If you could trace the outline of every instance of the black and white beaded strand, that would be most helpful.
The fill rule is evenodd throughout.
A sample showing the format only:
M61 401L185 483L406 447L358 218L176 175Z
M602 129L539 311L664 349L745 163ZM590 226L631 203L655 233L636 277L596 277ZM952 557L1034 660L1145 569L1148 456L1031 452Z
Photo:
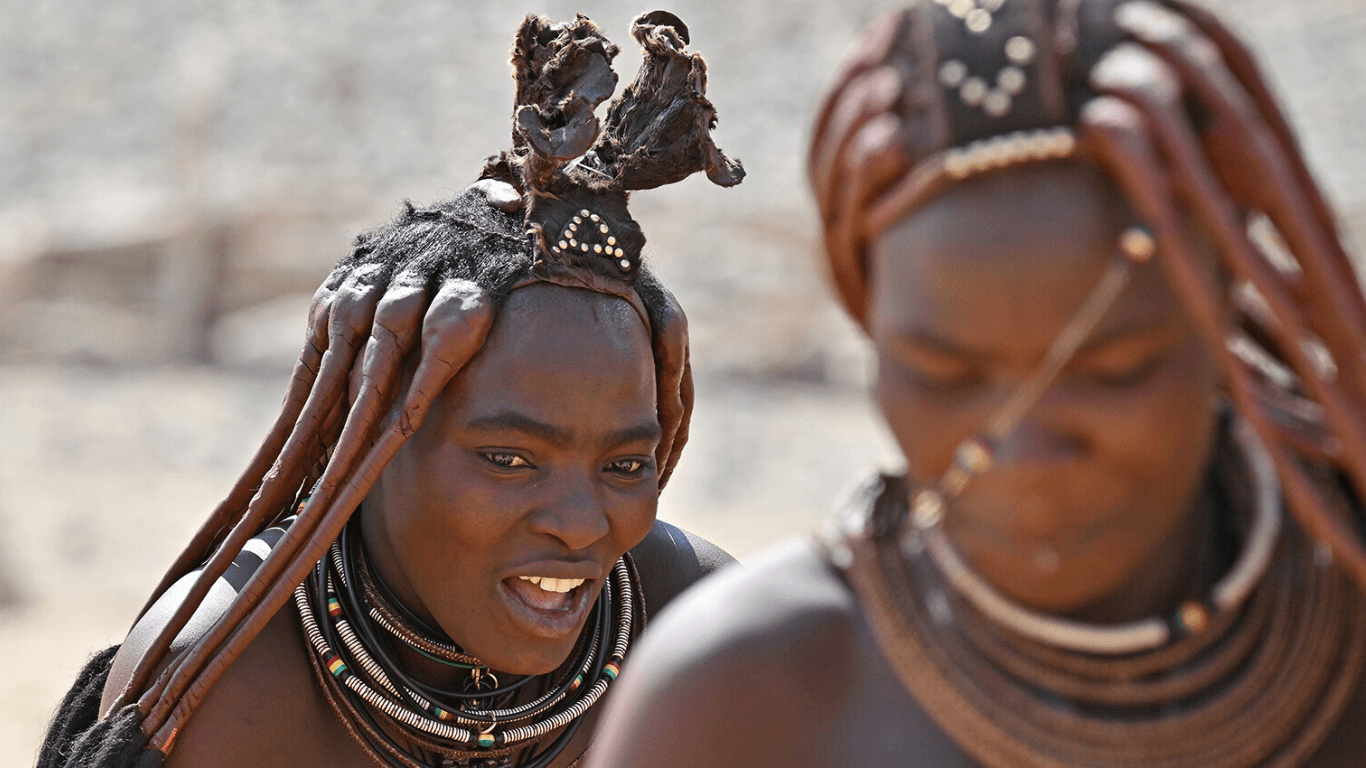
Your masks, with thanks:
M500 689L462 693L436 691L407 677L383 648L369 624L369 611L357 610L355 571L350 565L345 542L339 539L310 578L294 593L307 639L323 668L338 684L343 694L362 706L354 709L374 725L366 706L373 714L385 716L400 730L406 727L451 743L452 750L469 750L477 760L480 749L500 752L532 746L557 729L567 728L552 744L524 765L547 765L569 740L582 715L598 701L616 676L635 630L635 604L637 593L631 568L624 560L618 561L595 606L584 631L592 636L581 640L582 654L567 668L571 671L531 702L513 707L477 707L475 703L502 701L533 677ZM611 653L602 653L609 634L612 638ZM390 739L389 748L403 753ZM346 616L361 617L354 625ZM450 697L460 701L454 705L445 700Z

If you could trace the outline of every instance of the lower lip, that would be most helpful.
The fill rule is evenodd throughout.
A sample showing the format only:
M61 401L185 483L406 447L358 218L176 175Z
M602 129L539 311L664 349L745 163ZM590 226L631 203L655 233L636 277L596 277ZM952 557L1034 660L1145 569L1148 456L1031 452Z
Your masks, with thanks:
M530 605L503 582L499 582L498 591L514 622L527 630L530 634L547 639L558 640L578 633L591 602L592 582L586 582L570 592L572 601L568 609L549 611Z

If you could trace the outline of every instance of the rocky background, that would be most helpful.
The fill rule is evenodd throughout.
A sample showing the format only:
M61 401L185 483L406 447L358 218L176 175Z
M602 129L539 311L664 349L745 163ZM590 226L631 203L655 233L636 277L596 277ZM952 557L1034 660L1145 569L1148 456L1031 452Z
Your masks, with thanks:
M86 655L119 638L164 568L243 466L276 412L312 290L357 230L390 217L404 198L427 202L461 189L505 140L512 89L507 53L516 24L527 10L561 18L583 11L624 47L616 69L628 81L638 61L627 27L642 5L614 0L538 0L538 4L421 0L331 2L0 0L0 411L0 656L11 662L0 682L0 764L31 765L45 721ZM661 504L661 514L744 557L769 543L810 529L861 469L897 460L865 397L870 360L861 339L827 296L814 265L814 212L807 198L801 161L816 100L859 30L894 2L880 0L677 0L673 5L711 65L710 95L720 111L718 143L750 171L744 185L721 191L700 178L637 196L632 209L651 238L646 255L689 311L699 400L687 455ZM1366 3L1361 0L1222 0L1219 4L1256 43L1304 138L1308 155L1354 237L1365 230Z

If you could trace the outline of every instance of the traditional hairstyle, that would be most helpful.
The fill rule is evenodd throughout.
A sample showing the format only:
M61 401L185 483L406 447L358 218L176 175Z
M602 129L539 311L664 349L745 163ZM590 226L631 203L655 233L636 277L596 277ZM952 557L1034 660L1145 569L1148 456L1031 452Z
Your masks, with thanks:
M821 214L831 277L839 297L856 320L867 325L867 249L881 234L947 185L972 175L1023 164L1073 158L1109 173L1155 237L1165 273L1218 356L1233 403L1272 453L1295 518L1365 588L1366 557L1359 514L1345 508L1321 468L1335 468L1366 499L1366 304L1326 202L1308 171L1295 139L1247 48L1209 12L1184 0L920 0L878 22L838 78L819 115L809 159L810 177ZM1228 284L1204 271L1183 223L1186 210L1213 239ZM1230 286L1236 290L1244 311L1231 322L1226 318Z
M169 752L176 734L230 664L244 651L331 545L391 458L421 425L434 398L483 344L499 307L513 289L539 280L608 293L630 301L650 330L656 366L658 409L663 435L656 452L662 489L686 440L693 399L685 315L671 294L640 264L645 237L626 209L628 191L669 184L702 169L720 186L736 185L745 175L739 163L726 158L709 138L716 112L705 96L705 63L687 50L688 30L674 15L658 11L637 17L631 31L646 51L638 79L610 106L604 131L592 111L616 89L611 63L618 51L585 16L560 25L530 14L519 29L513 54L517 90L512 149L490 158L479 182L453 200L429 207L407 205L394 223L362 235L321 286L311 306L308 334L279 415L246 471L173 565L148 601L148 608L178 579L202 567L185 599L143 655L111 715L133 719L158 756ZM176 635L248 540L302 502L300 514L217 623L152 681ZM397 403L406 360L417 360L403 402ZM355 401L348 403L348 384L356 384ZM398 414L381 430L388 413Z

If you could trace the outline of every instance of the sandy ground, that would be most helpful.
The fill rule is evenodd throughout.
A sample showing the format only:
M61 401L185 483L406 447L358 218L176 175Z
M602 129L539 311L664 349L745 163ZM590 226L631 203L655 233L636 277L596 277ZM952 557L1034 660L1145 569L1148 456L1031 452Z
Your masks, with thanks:
M52 707L88 654L119 639L161 572L240 471L274 415L286 379L279 360L296 350L307 296L287 295L222 320L214 344L220 368L131 367L126 360L157 357L148 346L147 276L48 289L49 295L7 297L3 271L47 247L103 247L164 236L179 197L199 185L204 208L240 223L251 239L244 257L322 275L356 229L384 219L399 199L434 200L464 185L488 153L505 144L511 88L506 55L511 31L527 9L564 19L581 10L599 21L625 49L618 69L628 78L635 66L624 24L645 6L633 0L546 0L532 5L455 0L260 3L253 0L178 3L0 0L0 293L0 657L10 662L0 681L0 765L30 765ZM865 396L868 354L811 267L816 222L805 189L802 159L816 101L862 26L900 0L677 0L667 5L688 21L713 70L709 92L721 113L718 140L751 174L742 186L720 193L700 178L633 198L633 213L650 236L649 259L689 312L699 393L692 442L661 504L661 516L712 539L742 558L772 542L810 530L860 472L895 455ZM1305 151L1357 243L1366 227L1366 147L1360 128L1366 98L1366 20L1361 0L1213 0L1255 44L1304 139ZM312 235L248 224L289 204L328 212ZM200 136L201 167L175 160L178 137L193 122L195 93L204 94L210 116Z
M0 765L31 765L50 712L88 655L120 638L160 574L235 477L272 421L284 383L283 378L241 375L210 369L125 371L38 366L0 368L0 578L9 605L0 609L0 656L12 662L0 682ZM764 386L724 379L701 382L690 445L661 503L661 517L708 537L741 558L775 541L810 530L859 471L895 456L863 395L856 389L806 385Z

